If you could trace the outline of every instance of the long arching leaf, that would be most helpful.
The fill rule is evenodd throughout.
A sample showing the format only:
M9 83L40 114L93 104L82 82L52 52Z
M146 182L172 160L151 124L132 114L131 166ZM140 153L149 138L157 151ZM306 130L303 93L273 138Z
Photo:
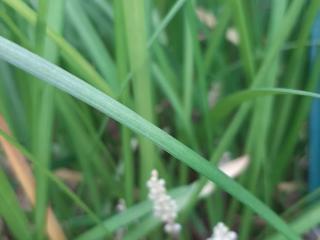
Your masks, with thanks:
M198 154L159 128L147 121L137 114L117 101L80 79L51 63L25 49L0 36L0 57L4 60L71 95L83 101L129 128L135 132L144 136L152 141L176 158L215 183L231 195L251 208L262 217L271 225L290 239L300 239L289 226L269 208L253 195L233 180L228 177Z

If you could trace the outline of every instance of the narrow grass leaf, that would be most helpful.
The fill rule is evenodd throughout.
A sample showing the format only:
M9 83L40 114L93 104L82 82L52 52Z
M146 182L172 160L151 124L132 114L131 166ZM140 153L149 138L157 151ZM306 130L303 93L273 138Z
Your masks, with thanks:
M288 227L286 223L269 208L249 192L240 185L228 177L211 164L205 159L163 131L120 103L71 74L52 64L40 57L17 45L6 39L1 37L0 40L0 57L4 60L29 73L83 101L133 130L135 132L149 139L176 158L190 167L200 174L206 177L215 183L234 197L248 206L266 220L271 225L290 239L299 239L295 232Z
M4 220L8 227L9 227L10 231L15 238L15 239L22 240L26 239L27 240L32 240L32 235L29 229L30 229L26 216L23 212L16 197L15 190L14 192L13 186L11 186L9 181L2 170L0 170L0 182L1 186L0 191L0 202L1 200L0 209L0 215Z

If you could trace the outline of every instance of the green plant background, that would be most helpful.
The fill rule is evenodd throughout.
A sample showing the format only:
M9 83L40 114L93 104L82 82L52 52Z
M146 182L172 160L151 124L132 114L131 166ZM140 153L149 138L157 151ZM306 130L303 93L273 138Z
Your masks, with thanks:
M241 1L237 0L220 1L190 0L162 1L122 0L41 0L37 1L1 0L0 5L0 114L5 118L13 133L13 138L2 131L0 135L21 151L32 163L36 184L36 206L30 210L22 209L18 200L17 185L13 176L3 167L0 173L0 214L8 229L6 234L18 239L46 239L45 227L46 207L51 205L69 239L113 239L119 229L125 230L124 239L166 239L159 222L151 213L151 204L147 199L146 182L153 168L157 168L180 206L179 221L182 225L181 239L206 239L217 222L222 220L237 231L240 239L298 239L320 222L320 204L316 200L320 192L307 195L305 171L301 165L306 155L306 122L312 97L320 98L314 91L320 71L320 56L310 70L307 59L311 27L320 6L320 1L312 0L307 3L300 0ZM229 152L235 157L245 154L250 155L250 166L239 179L233 180L218 170L217 165L225 152ZM82 181L72 189L55 176L54 172L62 167L81 173ZM220 187L215 194L200 200L197 195L208 178ZM299 186L296 191L297 199L293 199L278 190L279 183L290 181ZM216 26L212 29L199 19L195 11L200 9L216 16ZM231 27L236 29L240 39L239 45L230 43L225 36ZM127 210L121 213L115 211L118 200L125 199ZM207 99L215 90L220 96L213 107ZM138 141L138 149L132 148L132 141ZM5 166L5 157L1 163Z

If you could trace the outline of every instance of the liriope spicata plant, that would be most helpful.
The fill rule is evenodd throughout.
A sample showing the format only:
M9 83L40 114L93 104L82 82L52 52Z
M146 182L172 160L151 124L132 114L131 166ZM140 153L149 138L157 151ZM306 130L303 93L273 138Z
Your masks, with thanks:
M123 105L71 74L28 51L9 41L1 37L0 40L0 55L2 59L26 71L58 88L83 101L97 109L130 128L134 131L150 139L163 149L204 176L215 182L219 186L250 207L269 222L273 226L291 239L298 239L297 235L274 212L241 186L222 173L215 167L199 155L163 131L141 117Z
M304 205L294 209L298 214L279 216L294 202L288 189L302 197L304 193L305 157L306 136L304 128L311 97L320 97L313 92L319 76L320 57L315 58L314 67L308 66L309 32L320 4L317 0L307 1L226 1L210 2L203 0L152 1L62 0L3 0L0 4L1 36L13 42L1 38L1 55L4 60L0 62L0 116L13 132L9 135L0 127L1 145L8 150L3 153L6 166L1 182L0 195L4 203L0 207L0 215L16 239L55 237L46 231L46 209L53 209L61 231L69 238L83 240L119 237L124 239L165 238L164 224L152 214L152 202L147 200L146 182L152 168L158 169L159 175L166 180L167 194L179 210L174 222L181 226L179 234L180 239L187 239L194 234L204 239L230 232L217 223L222 222L237 232L240 239L249 239L257 234L259 239L288 237L293 239L308 231L319 222L317 202L306 200ZM30 210L20 211L14 191L19 187L21 176L11 175L11 160L16 158L29 159L37 186L36 194L37 202ZM251 164L236 182L223 174L215 167L228 150L233 155L249 154ZM126 209L119 212L114 208L119 199L125 199ZM15 147L20 152L16 155L7 155ZM16 210L11 212L6 209L11 203ZM279 232L275 232L266 225L274 225ZM30 51L26 51L11 42L17 43ZM286 225L282 218L291 222ZM281 183L284 179L293 182Z

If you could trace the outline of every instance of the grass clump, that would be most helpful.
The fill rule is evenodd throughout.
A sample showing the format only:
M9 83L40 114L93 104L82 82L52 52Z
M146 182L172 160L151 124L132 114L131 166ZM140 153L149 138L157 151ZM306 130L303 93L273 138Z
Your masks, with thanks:
M161 215L168 226L179 223L179 230L171 237L182 239L204 239L228 233L231 239L277 239L282 237L298 239L317 225L320 220L317 214L320 205L317 200L309 200L305 165L307 153L308 137L305 127L312 98L320 98L319 94L314 93L318 78L320 58L316 56L313 63L309 62L310 33L320 5L316 0L306 3L300 0L288 1L216 1L127 1L41 0L37 1L3 0L1 5L0 71L1 75L0 88L0 141L3 151L1 165L5 167L0 176L0 217L5 223L1 235L21 239L166 239L160 220L153 215L152 204L147 197L148 189L146 185L152 170L165 179L168 191L161 185L158 190L155 208L167 209L161 203L175 203L174 222ZM26 173L18 170L22 163L28 170L31 178L25 178ZM22 207L19 198L31 203L29 208ZM246 163L232 159L245 155ZM124 202L120 210L115 209L119 201ZM292 209L296 214L285 214L286 209ZM220 223L225 222L236 234ZM297 207L292 208L301 197Z

